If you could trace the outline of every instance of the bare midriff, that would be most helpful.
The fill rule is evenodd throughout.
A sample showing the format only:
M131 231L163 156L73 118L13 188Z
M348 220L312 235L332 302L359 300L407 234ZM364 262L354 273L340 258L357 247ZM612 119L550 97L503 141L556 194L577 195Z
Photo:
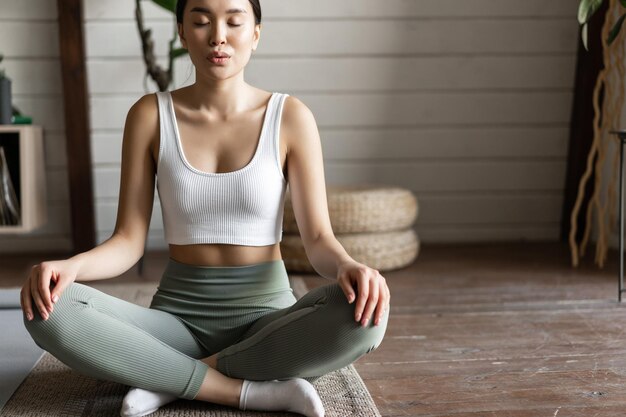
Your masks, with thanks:
M249 246L225 244L213 244L169 245L169 256L174 260L181 263L200 266L243 266L283 259L280 250L280 243L275 244L264 246Z

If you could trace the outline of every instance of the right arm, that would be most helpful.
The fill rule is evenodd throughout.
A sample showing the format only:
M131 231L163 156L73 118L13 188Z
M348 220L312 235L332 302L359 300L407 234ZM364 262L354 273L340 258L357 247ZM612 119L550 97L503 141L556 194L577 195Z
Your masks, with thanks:
M116 224L112 236L104 242L89 251L83 252L65 260L46 261L33 266L21 292L20 303L29 320L35 307L45 319L46 312L51 312L54 296L61 296L64 289L74 281L87 281L111 278L120 275L132 267L143 254L153 206L156 167L152 155L151 148L159 134L159 121L155 94L148 94L139 99L130 109L127 115L123 135L120 190ZM51 283L56 284L51 291Z
M119 199L116 224L112 236L97 247L69 258L69 261L75 262L78 269L75 281L88 281L112 278L120 275L136 264L143 254L153 207L156 168L152 155L151 147L158 135L159 124L156 99L154 94L148 94L137 101L129 110L124 128Z

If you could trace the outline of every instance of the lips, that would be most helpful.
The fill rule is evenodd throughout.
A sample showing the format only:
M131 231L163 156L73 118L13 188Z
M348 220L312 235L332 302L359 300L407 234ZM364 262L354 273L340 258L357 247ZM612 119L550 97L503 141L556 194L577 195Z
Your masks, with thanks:
M224 52L219 51L217 52L212 52L211 57L216 58L226 58L231 56Z
M225 56L220 57L216 56L212 56L208 59L211 63L219 65L227 64L226 63L230 58L231 57Z

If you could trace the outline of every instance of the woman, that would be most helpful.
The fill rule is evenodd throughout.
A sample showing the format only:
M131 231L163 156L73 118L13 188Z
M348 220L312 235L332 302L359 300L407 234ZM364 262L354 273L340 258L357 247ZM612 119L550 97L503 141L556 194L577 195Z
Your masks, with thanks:
M261 10L258 0L180 0L176 6L179 36L196 69L196 83L178 90L145 95L132 106L127 115L123 137L120 199L114 235L96 248L64 260L46 261L34 266L20 294L25 324L35 342L67 365L84 374L133 386L124 399L121 416L143 416L176 398L195 399L246 409L290 411L316 417L324 415L323 405L312 383L324 374L348 365L380 345L388 321L389 289L378 271L353 260L334 237L328 213L320 140L315 120L310 110L297 98L256 88L244 82L244 69L260 40ZM124 273L141 258L153 208L155 175L169 250L169 260L149 309L138 306L76 282L110 278ZM296 301L280 253L284 197L287 183L306 254L319 275L338 281L315 289Z

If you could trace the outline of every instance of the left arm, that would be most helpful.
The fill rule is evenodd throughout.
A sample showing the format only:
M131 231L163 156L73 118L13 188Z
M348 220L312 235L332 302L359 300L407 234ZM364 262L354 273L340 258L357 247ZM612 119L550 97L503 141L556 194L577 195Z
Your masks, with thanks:
M330 220L327 201L321 142L315 118L309 108L294 96L288 96L284 105L281 127L281 132L286 139L287 147L288 175L292 206L305 251L312 266L322 276L331 279L337 279L349 302L353 302L356 296L353 285L357 286L358 294L355 311L355 320L359 321L363 317L362 323L364 327L376 308L375 325L379 321L389 303L389 291L384 278L378 271L358 262L351 258L335 237Z

